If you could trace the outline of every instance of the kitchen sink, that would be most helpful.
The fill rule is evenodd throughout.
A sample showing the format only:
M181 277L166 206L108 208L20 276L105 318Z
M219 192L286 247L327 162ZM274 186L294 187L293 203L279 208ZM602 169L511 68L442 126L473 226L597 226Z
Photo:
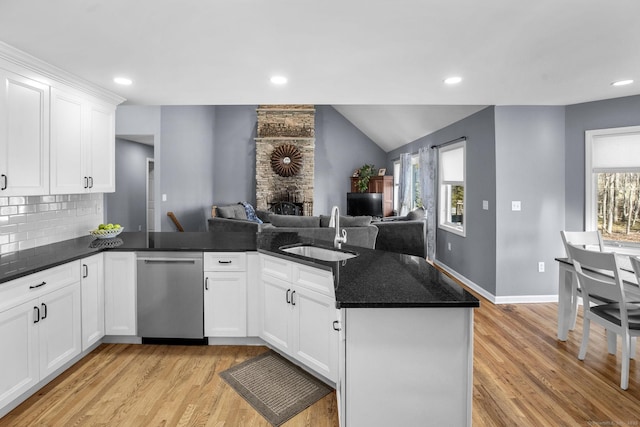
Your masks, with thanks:
M288 253L324 261L340 261L356 257L357 253L339 250L308 245L298 245L300 246L286 247L280 247L281 250Z

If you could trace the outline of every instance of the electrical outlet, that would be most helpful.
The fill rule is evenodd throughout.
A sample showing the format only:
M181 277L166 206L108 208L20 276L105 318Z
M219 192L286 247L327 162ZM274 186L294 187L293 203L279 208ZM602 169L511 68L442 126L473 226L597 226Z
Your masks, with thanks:
M451 242L448 242L447 247L450 252L452 248L451 246Z
M545 272L545 263L543 262L538 262L538 272Z
M512 211L521 211L521 201L512 201Z
M167 201L167 196L166 194L162 194L162 200L163 202Z
M487 200L483 200L483 210L488 210L489 208L489 202Z

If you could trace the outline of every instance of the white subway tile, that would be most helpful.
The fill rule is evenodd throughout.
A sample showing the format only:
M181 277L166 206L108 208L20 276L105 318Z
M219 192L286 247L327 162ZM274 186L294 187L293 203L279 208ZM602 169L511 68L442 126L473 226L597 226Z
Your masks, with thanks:
M9 198L9 205L24 205L26 202L26 197L20 197L22 196L15 197L15 196Z

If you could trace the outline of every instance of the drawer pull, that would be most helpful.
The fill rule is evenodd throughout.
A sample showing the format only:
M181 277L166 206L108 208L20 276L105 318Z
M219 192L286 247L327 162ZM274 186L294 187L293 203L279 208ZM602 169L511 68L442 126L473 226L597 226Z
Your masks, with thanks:
M83 276L81 277L86 278L87 278L89 273L88 272L88 266L85 264L83 264Z
M291 289L288 289L286 292L286 300L287 304L290 304L291 302L289 295L289 294L291 291Z
M44 280L42 283L36 285L32 285L31 284L30 289L33 289L41 287L47 284L46 283Z
M221 264L230 264L233 262L229 260L225 261L219 260L218 263Z
M6 190L8 186L8 179L7 175L3 174L1 176L3 180L3 185L0 189L1 190Z
M39 322L40 320L40 311L38 307L36 306L34 306L34 319L33 323L35 324Z
M43 313L44 313L41 318L41 320L42 320L46 319L47 315L47 305L44 303L41 304L41 305L43 309Z
M206 277L205 280L205 290L207 290L208 292L209 288L208 284L209 278L209 277Z
M291 297L291 303L294 307L296 305L294 299L294 294L296 293L295 289L293 292L292 290Z

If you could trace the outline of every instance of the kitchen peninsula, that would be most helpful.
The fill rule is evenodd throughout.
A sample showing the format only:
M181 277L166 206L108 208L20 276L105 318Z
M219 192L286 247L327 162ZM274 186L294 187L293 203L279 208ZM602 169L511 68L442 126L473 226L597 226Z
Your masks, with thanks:
M38 305L33 304L34 294L24 298L20 293L41 292L46 286L28 290L29 278L39 275L37 286L50 271L72 265L77 268L78 282L81 269L80 261L96 255L133 254L139 251L196 251L218 253L247 253L260 259L255 276L257 285L248 284L247 300L258 301L255 305L248 304L247 317L256 316L258 332L249 327L245 336L257 335L279 351L284 351L271 341L265 327L270 320L266 315L265 295L277 295L266 288L270 284L282 284L283 293L303 309L306 295L318 296L322 290L307 291L308 284L331 283L322 299L331 303L331 322L325 325L328 346L336 352L337 372L329 369L326 374L314 365L315 358L300 359L295 355L309 352L291 352L290 358L337 387L341 424L351 426L370 425L471 425L473 339L473 308L480 306L479 301L421 258L345 245L343 249L357 253L356 257L342 261L321 261L281 251L281 247L305 243L326 246L328 242L315 242L292 233L272 234L267 237L250 233L124 233L115 240L95 241L88 236L12 254L0 260L0 338L11 337L4 315L17 305L26 305L29 326L33 325ZM21 384L0 384L0 415L4 413L93 349L96 344L82 350L51 372L40 376L19 393L13 389ZM258 289L258 295L252 295L251 289ZM284 278L268 277L274 273ZM290 289L299 290L294 297ZM1 369L10 369L6 362Z

